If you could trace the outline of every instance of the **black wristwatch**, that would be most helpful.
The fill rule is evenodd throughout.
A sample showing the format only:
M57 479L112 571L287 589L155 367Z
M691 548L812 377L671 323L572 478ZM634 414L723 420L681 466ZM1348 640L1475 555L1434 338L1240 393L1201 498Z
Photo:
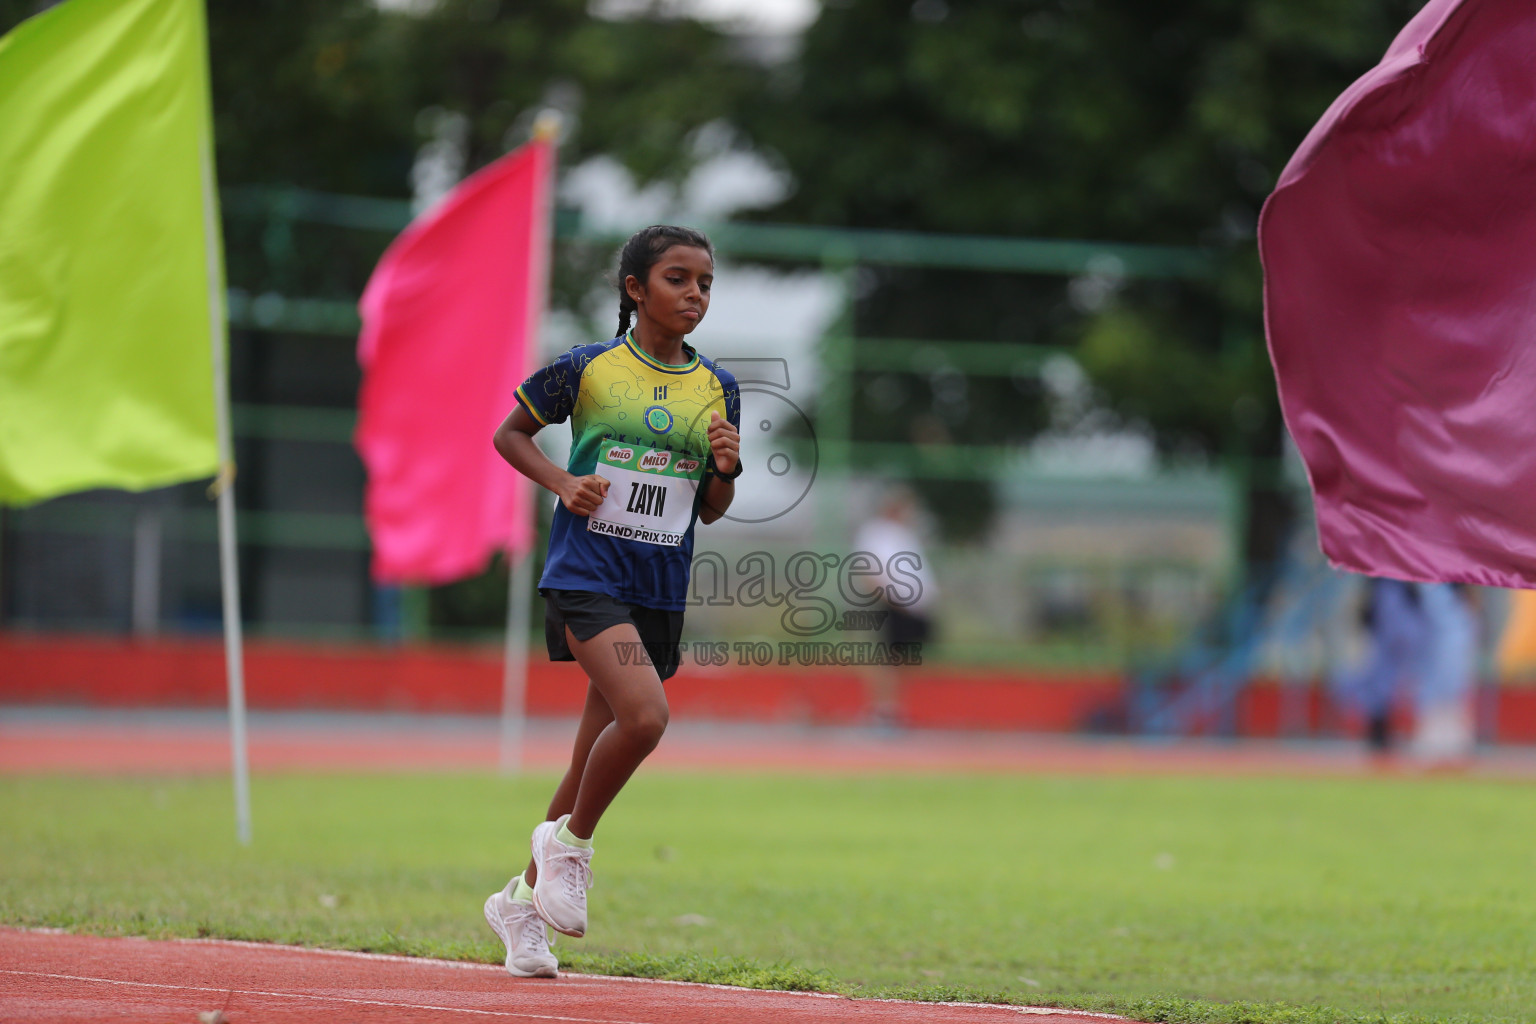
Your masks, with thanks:
M733 472L728 475L720 472L716 463L711 455L711 467L717 477L723 480L730 481L734 481L742 474L744 467L742 462L738 456L738 463Z

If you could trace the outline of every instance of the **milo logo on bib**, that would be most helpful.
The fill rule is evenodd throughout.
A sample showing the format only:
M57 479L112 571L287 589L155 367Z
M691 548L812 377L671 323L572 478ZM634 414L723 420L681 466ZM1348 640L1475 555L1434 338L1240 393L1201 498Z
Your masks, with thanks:
M628 542L674 547L681 545L692 516L694 501L702 472L702 461L691 458L674 458L674 452L608 441L600 448L595 471L609 480L610 485L603 503L588 517L588 530Z

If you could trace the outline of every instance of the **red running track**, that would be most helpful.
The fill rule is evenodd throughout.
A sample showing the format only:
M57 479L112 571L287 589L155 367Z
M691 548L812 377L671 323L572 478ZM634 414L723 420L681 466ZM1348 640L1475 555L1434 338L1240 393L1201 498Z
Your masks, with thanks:
M1006 733L967 733L924 730L884 733L871 730L733 726L675 720L659 748L647 761L647 770L861 773L898 771L1093 774L1149 774L1332 776L1421 771L1426 767L1405 759L1386 761L1370 758L1359 745L1200 741L1154 743ZM219 717L86 712L34 716L13 711L0 717L0 773L89 773L196 774L229 772L229 732ZM421 717L256 715L251 719L249 748L251 767L257 771L489 771L497 768L499 740L495 720ZM525 768L556 772L568 761L574 721L540 720L529 724L522 749ZM1498 748L1461 767L1475 775L1527 779L1536 778L1536 749Z
M82 936L51 932L0 930L0 1019L17 1024L114 1021L123 1024L197 1024L200 1015L221 1011L229 1024L329 1021L351 1024L458 1024L462 1022L574 1022L578 1024L704 1024L708 1022L763 1022L767 1024L917 1024L997 1024L1035 1019L1048 1024L1102 1024L1107 1015L1022 1007L897 1002L568 974L554 981L513 978L496 966L208 940L170 941Z

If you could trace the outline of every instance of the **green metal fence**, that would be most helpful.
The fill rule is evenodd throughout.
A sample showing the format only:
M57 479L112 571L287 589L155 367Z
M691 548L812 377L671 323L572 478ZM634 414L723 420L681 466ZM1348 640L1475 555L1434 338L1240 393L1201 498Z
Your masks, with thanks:
M860 266L911 267L1072 277L1111 266L1126 279L1207 280L1218 271L1218 256L1208 249L852 230L746 223L705 225L720 252L734 261L788 263L850 278ZM1067 350L1033 344L856 337L846 315L834 324L821 341L822 397L816 429L822 470L838 480L853 464L887 476L971 480L994 478L1017 464L1018 448L1007 445L915 445L853 440L851 416L855 370L926 374L940 366L975 379L1036 375L1043 363ZM378 247L411 220L408 202L283 189L230 188L222 193L225 216L260 222L260 245L270 259L293 250L297 230L314 225L376 235ZM253 293L236 280L228 292L228 316L235 330L310 337L318 345L350 345L360 327L354 300L265 292ZM241 513L241 542L249 546L365 552L369 546L359 511L322 513L248 508ZM237 439L350 446L356 413L347 407L237 403L232 411ZM134 528L119 510L73 506L11 512L8 521L16 531L122 535ZM556 222L557 246L607 254L623 241L622 234L589 230L575 217L561 215ZM188 509L171 526L182 539L205 542L214 536L212 510ZM1084 570L1111 590L1127 588L1123 568L1099 565ZM1083 493L1067 500L1115 505L1115 487L1100 487L1096 496ZM1200 569L1153 562L1145 572L1199 575ZM1149 491L1124 491L1119 504L1146 507ZM1061 574L1063 568L1041 562L1036 574ZM420 597L407 597L407 607L420 607ZM937 560L966 561L951 552ZM1018 585L1031 586L1025 571Z

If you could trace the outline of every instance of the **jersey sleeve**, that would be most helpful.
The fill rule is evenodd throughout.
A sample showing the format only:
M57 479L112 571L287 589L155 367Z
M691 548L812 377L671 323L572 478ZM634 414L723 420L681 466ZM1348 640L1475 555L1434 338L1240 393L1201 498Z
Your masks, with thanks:
M716 371L721 380L727 420L739 431L741 424L741 404L740 389L734 376L727 371L717 369Z
M725 417L739 432L741 425L741 404L740 389L735 377L729 372L714 365L710 366L721 386ZM709 463L713 467L713 458Z
M582 368L577 365L579 346L561 355L549 364L533 373L516 391L517 401L543 426L565 422L574 410L578 396Z

